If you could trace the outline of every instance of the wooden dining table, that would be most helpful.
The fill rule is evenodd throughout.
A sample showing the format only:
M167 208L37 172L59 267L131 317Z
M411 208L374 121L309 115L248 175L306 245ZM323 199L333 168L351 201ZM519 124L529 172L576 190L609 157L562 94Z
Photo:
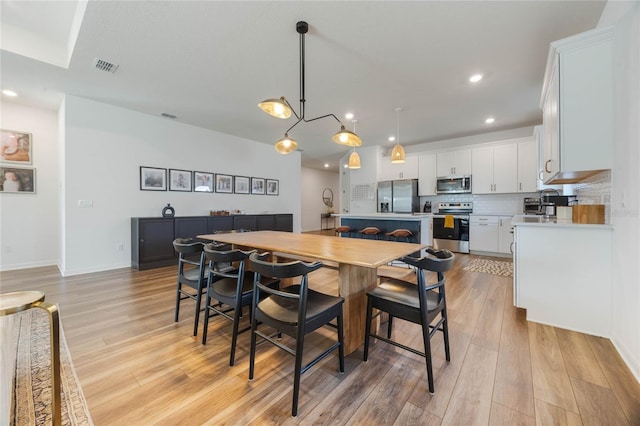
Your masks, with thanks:
M345 299L343 311L344 323L345 354L351 354L364 343L365 330L366 291L378 284L377 268L399 258L419 251L427 246L419 244L366 239L348 238L311 234L271 231L244 232L198 235L198 238L230 244L239 248L252 248L272 252L275 256L286 257L325 261L338 264L338 294Z

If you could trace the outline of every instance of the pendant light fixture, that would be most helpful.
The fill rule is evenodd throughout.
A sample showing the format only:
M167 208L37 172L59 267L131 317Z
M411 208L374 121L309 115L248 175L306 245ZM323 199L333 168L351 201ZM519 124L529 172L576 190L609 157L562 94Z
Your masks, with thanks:
M353 152L350 154L348 164L348 168L351 169L360 169L361 167L361 163L359 154L355 151L355 145L353 148ZM355 134L356 129L355 129L357 121L358 120L352 120L354 129L353 133Z
M391 159L391 163L397 164L404 163L406 159L405 150L400 144L400 130L399 118L402 108L398 107L394 109L397 115L397 124L396 145L392 148Z
M296 117L297 121L285 131L284 137L277 142L275 146L276 151L282 154L287 154L294 151L297 147L297 142L288 136L289 132L302 121L309 122L329 117L333 117L341 126L340 130L332 136L333 142L346 146L354 147L363 145L361 139L353 132L347 130L341 121L333 114L329 114L309 119L306 119L305 114L305 35L308 31L308 23L304 21L299 21L296 25L296 30L299 34L300 56L300 105L298 114L285 97L268 99L258 104L258 107L267 113L275 117L283 119L289 118L292 114Z

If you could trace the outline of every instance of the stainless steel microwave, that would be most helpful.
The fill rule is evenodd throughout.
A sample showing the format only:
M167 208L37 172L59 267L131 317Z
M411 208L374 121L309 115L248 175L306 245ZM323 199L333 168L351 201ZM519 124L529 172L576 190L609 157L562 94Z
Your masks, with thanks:
M455 176L439 177L437 178L436 193L441 194L450 194L467 193L471 193L471 175L466 175L464 176Z

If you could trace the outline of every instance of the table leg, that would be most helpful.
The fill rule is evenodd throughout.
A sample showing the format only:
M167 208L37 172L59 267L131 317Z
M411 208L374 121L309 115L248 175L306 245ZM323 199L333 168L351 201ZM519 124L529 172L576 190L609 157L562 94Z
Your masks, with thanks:
M61 426L61 387L60 364L60 352L59 329L59 316L57 306L46 302L42 302L35 305L39 308L46 310L49 315L50 323L50 335L51 357L51 374L52 396L52 424L55 426Z
M345 355L351 354L356 350L364 343L366 315L366 291L377 284L377 270L374 268L370 268L339 263L339 295L345 299L343 310L344 326Z

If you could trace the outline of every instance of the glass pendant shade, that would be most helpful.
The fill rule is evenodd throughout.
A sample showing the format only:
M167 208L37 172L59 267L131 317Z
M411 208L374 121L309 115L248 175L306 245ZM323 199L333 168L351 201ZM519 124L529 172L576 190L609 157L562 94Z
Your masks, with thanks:
M268 114L278 118L287 119L292 115L292 111L284 97L277 99L268 99L258 104L258 107Z
M362 145L362 141L355 133L345 129L344 125L342 125L341 130L332 136L332 141L340 145L355 147L358 147Z
M275 145L275 149L278 153L283 154L288 154L296 150L297 146L297 142L293 139L288 137L288 134L285 133L284 137L278 141Z
M351 169L359 169L361 168L361 164L359 154L354 150L350 155L348 164L348 168Z
M406 159L405 152L404 148L399 144L396 144L393 148L391 155L391 162L395 164L404 163Z

